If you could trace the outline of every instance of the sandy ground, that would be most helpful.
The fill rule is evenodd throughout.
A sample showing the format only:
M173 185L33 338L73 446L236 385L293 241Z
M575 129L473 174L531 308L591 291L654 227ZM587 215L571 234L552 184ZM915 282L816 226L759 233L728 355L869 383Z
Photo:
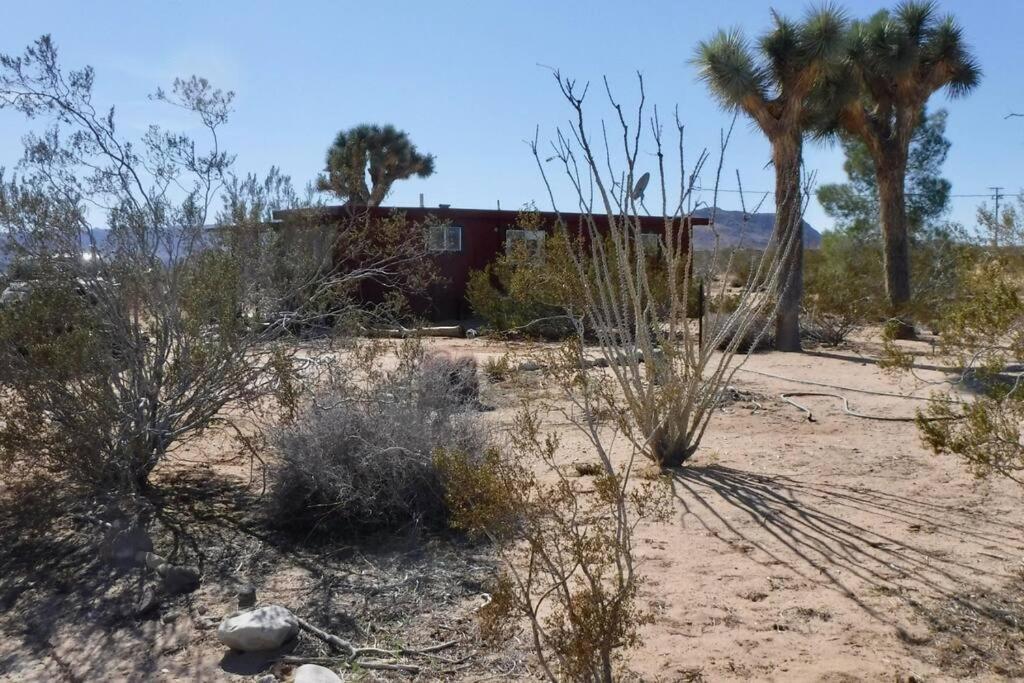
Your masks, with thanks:
M926 396L951 374L922 368L912 376L887 374L871 359L878 346L863 339L854 350L753 354L732 384L757 399L731 405L715 416L694 461L671 478L677 513L670 525L640 527L638 544L648 582L644 596L658 611L657 623L645 630L645 645L630 656L630 667L649 680L930 680L1014 678L1024 676L1024 605L1021 574L1024 551L1024 511L1021 488L1008 480L975 480L956 458L933 455L922 446L915 424L857 418L844 413L840 400L824 397L794 397L813 412L814 421L778 397L783 392L835 392L845 395L858 414L910 418L923 402L814 386L755 374L761 373L873 391ZM569 427L560 427L567 459L587 457L583 439ZM454 347L478 353L473 343L453 342ZM928 343L911 343L907 348L926 352Z
M863 419L844 414L838 400L818 397L795 398L814 412L815 421L778 397L781 392L827 390L741 370L732 383L749 399L730 404L716 415L694 462L671 477L675 511L670 524L641 526L637 542L647 580L642 597L656 611L657 622L644 630L645 644L629 656L629 667L646 680L674 681L725 680L830 681L996 680L1024 677L1022 561L1024 557L1024 511L1021 488L1004 480L975 480L957 459L932 455L922 447L914 424ZM86 606L69 613L68 598L76 589L40 575L28 589L0 582L0 677L6 680L241 680L267 667L227 658L202 620L230 609L232 570L258 577L260 598L295 606L335 630L368 638L394 637L396 626L428 643L453 634L468 641L453 657L474 657L473 664L428 678L499 680L530 677L526 641L509 642L508 652L487 654L471 644L473 611L490 567L481 550L434 547L394 551L287 549L251 533L244 547L211 519L231 518L232 503L217 502L220 515L199 505L190 514L229 539L211 548L202 591L159 618L130 625L87 629L115 617L95 614ZM870 358L875 346L866 342L850 351L752 355L745 369L873 391L928 394L919 379L886 375ZM215 464L224 444L208 443L169 469L205 473L227 474L248 481L246 466ZM859 413L910 417L920 402L842 390ZM514 382L487 388L484 397L498 408L486 416L498 430L511 423L520 389ZM527 347L476 340L430 340L431 346L455 353L471 353L481 361ZM68 567L82 560L49 528L21 533L46 553L66 553ZM582 438L567 425L552 424L561 433L566 462L587 457ZM385 588L416 575L419 603L402 602ZM53 624L25 625L25 607L39 604L34 616L50 613ZM128 594L133 587L126 578L110 578L108 592ZM920 370L917 378L939 382L948 376L939 370ZM27 571L10 555L0 568ZM206 495L211 506L228 494L211 489ZM530 391L554 395L536 378Z

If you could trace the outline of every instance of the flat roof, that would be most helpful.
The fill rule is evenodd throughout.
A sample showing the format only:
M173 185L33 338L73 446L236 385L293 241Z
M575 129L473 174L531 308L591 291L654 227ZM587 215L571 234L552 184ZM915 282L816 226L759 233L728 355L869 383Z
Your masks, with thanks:
M460 217L486 219L496 222L507 222L512 223L521 212L519 210L461 208L448 206L426 207L415 207L381 206L371 209L376 213L400 212L412 216ZM352 208L356 209L365 207L349 207L349 205L334 205L314 209L327 217L344 215ZM568 212L539 211L541 216L553 220L559 215L568 222L576 222L587 214ZM281 220L310 211L309 209L274 210L273 215L274 220ZM692 225L708 225L710 221L706 217L688 216L675 216L675 221L686 217ZM638 217L644 222L662 222L667 218L663 216L644 216ZM602 213L594 213L593 216L603 220L606 216Z

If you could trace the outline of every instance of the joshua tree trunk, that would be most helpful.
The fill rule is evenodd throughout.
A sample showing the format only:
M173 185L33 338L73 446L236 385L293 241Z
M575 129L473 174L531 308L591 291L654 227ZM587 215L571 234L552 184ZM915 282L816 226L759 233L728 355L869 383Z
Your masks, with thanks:
M802 136L798 133L795 138L774 142L773 158L776 174L776 246L780 251L789 250L785 258L785 278L780 278L776 294L780 303L776 316L775 345L778 350L786 352L801 352L799 316L803 290L803 238L800 189L800 163L802 151Z
M886 282L886 292L889 299L891 314L899 323L896 332L897 338L905 339L914 337L914 329L908 318L908 306L911 296L909 252L904 183L906 158L888 159L885 163L876 163L876 175L880 204L880 217L884 246L884 266Z

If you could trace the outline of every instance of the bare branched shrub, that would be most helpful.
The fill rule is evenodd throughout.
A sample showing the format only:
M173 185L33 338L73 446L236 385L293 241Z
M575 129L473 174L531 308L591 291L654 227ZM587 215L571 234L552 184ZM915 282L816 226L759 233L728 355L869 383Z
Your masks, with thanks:
M683 163L683 126L676 117L677 153L670 164L657 109L647 120L642 77L640 81L640 104L630 121L605 81L605 88L615 119L614 137L603 122L601 136L596 144L583 108L587 90L556 73L557 82L573 113L570 130L557 132L552 158L558 160L577 197L583 225L561 227L567 234L574 230L583 235L572 255L585 306L578 314L585 319L608 366L625 410L636 428L627 431L637 447L659 464L676 467L694 454L717 402L721 388L729 382L751 334L755 340L765 334L764 322L774 319L778 298L764 293L777 291L798 231L776 226L775 248L759 261L737 293L733 311L722 310L728 285L725 278L707 300L721 307L709 315L702 340L688 317L687 297L692 288L691 218L698 201L694 189L710 155L702 151L691 168ZM665 222L658 240L658 269L651 269L639 216L646 214L645 191ZM648 146L655 150L656 166L646 190L639 188L641 151ZM716 249L709 259L708 272L731 272L732 252ZM532 149L555 205L550 179L535 139ZM723 132L715 185L720 177L729 135ZM608 223L607 230L599 230L597 216ZM788 242L779 243L779 235L786 235ZM678 189L668 189L674 178Z
M398 528L412 524L435 525L445 520L447 512L442 484L432 458L437 449L455 449L475 459L482 458L487 436L475 415L478 393L475 363L470 359L425 354L414 341L398 346L399 361L394 369L383 369L385 345L372 343L357 351L354 357L336 368L327 384L291 423L279 429L273 441L278 460L270 472L270 506L273 517L285 526L329 534L344 535Z
M761 259L730 310L725 312L727 282L710 296L720 313L701 341L693 314L692 254L689 236L693 185L708 156L703 152L690 172L680 164L679 198L669 199L661 126L655 113L650 122L650 140L657 151L657 188L664 225L656 250L644 245L653 239L641 231L643 192L636 167L644 122L643 81L636 127L632 128L605 84L622 136L624 169L614 173L606 127L602 162L597 160L582 107L586 92L556 73L557 82L575 114L570 132L558 131L551 160L559 160L579 198L581 225L558 225L569 253L579 297L565 304L576 334L542 363L570 400L569 408L554 406L587 437L598 459L590 468L592 491L585 490L559 459L557 437L542 430L537 411L527 404L510 431L511 449L504 457L492 450L483 467L450 450L439 455L456 524L473 533L484 534L498 542L507 568L484 615L484 627L498 630L516 619L526 619L543 674L548 680L611 681L621 674L622 651L640 644L640 627L652 618L637 598L641 579L634 564L633 532L641 520L664 520L670 507L661 481L633 481L634 457L641 452L662 465L678 465L692 455L729 378L741 339L752 329L758 338L774 315L775 299L758 293L775 290L789 244L779 245L771 258ZM532 149L554 202L554 194L535 139ZM611 444L627 443L629 454L622 462L613 456ZM729 272L717 251L712 257L711 272ZM682 127L677 119L680 159L682 152ZM593 335L597 359L586 344Z
M828 347L837 347L845 343L854 332L863 327L864 321L855 309L837 312L824 310L814 306L803 308L804 318L803 336L818 344Z

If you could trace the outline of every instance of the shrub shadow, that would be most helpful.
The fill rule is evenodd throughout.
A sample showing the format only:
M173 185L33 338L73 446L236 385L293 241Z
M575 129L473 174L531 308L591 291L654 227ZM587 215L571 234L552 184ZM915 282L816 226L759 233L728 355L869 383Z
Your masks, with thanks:
M974 554L982 553L1007 560L1024 546L1024 526L976 513L959 506L900 496L863 487L805 483L793 477L757 474L718 465L679 468L671 472L672 489L687 515L692 515L707 531L731 546L743 546L751 559L766 566L783 565L806 580L829 587L850 599L873 618L901 630L901 615L871 597L896 598L937 633L950 630L950 623L959 623L957 643L976 655L993 649L981 639L1004 632L1015 644L1000 658L999 671L1024 671L1018 657L1024 650L1024 608L1019 607L1010 617L1000 593L1022 595L1020 576L996 568L984 571L965 553L954 554L945 550L953 541L968 541ZM894 524L905 524L910 532L931 538L918 543L875 529ZM737 522L729 510L739 510L750 523ZM944 667L940 654L926 654ZM1008 617L1016 628L1007 634ZM1014 655L1022 668L1012 668ZM854 515L867 521L857 524Z

